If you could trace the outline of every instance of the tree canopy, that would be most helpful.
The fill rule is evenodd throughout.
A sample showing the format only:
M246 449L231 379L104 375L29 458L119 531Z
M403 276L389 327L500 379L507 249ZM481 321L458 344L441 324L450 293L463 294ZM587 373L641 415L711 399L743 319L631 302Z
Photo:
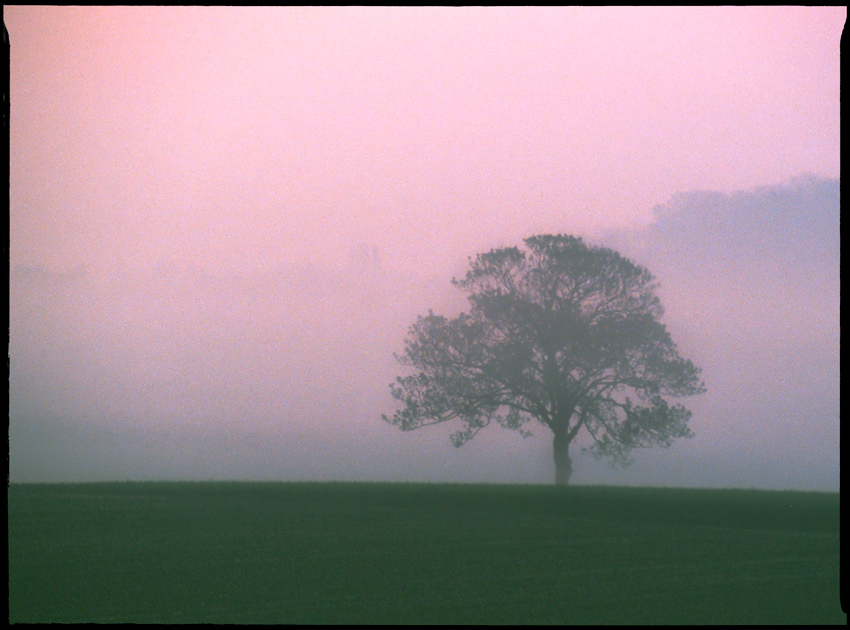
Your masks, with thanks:
M692 413L680 404L668 404L666 397L690 396L705 391L696 366L680 356L664 324L660 322L663 311L652 274L610 249L586 245L581 238L565 235L541 235L525 239L525 250L515 247L495 249L472 258L466 276L451 283L468 294L470 309L452 319L432 313L418 318L409 331L404 352L395 359L419 372L396 379L390 386L392 396L403 404L387 421L405 431L457 419L463 427L450 438L459 447L493 421L528 436L526 425L535 419L552 431L556 483L567 484L572 470L568 447L583 428L592 439L588 449L595 457L610 457L616 463L629 464L632 449L655 446L668 447L674 439L693 436L687 424Z

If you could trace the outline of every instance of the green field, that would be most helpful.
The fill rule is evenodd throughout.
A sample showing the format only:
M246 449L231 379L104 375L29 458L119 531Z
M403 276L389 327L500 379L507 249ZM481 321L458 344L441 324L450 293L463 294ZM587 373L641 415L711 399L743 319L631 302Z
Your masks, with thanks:
M509 623L513 624L676 623L847 623L839 599L839 493L644 488L342 483L134 483L12 484L9 488L9 622L192 623Z

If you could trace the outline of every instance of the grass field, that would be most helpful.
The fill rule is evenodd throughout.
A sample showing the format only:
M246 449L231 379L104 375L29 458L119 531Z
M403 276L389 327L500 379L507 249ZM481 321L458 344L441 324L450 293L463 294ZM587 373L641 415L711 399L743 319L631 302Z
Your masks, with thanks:
M128 483L12 484L9 488L9 622L266 623L504 623L518 624L671 623L847 623L839 601L839 494L729 490L483 485L298 483Z

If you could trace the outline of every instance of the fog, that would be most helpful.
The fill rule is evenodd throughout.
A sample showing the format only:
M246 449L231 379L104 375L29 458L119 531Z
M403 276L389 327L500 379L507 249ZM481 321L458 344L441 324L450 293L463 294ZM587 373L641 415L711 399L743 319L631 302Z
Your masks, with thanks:
M656 275L668 326L683 355L702 367L708 393L688 400L695 437L665 450L639 451L632 467L618 471L577 453L573 483L820 489L839 489L839 39L846 15L844 8L602 9L315 9L6 7L4 19L11 39L10 321L10 480L17 481L176 479L360 480L551 483L553 471L549 430L537 425L529 439L495 425L458 450L450 445L451 423L404 434L380 420L396 408L387 385L404 370L393 360L418 313L456 314L468 305L449 280L464 273L468 256L540 233L570 233L619 250Z

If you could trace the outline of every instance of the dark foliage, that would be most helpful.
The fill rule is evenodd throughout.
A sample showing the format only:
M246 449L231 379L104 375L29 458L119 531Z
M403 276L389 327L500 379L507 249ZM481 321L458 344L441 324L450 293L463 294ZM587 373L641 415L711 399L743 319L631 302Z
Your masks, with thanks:
M455 286L469 293L470 311L451 319L430 312L411 327L404 352L397 361L419 371L390 385L392 395L404 404L393 416L384 419L406 431L458 418L464 425L451 439L459 447L494 420L527 436L526 425L533 418L552 430L556 441L555 463L570 463L565 451L583 427L592 438L591 453L627 465L632 448L670 445L674 439L693 436L687 425L691 413L680 404L669 405L665 397L694 395L704 391L696 366L680 356L666 328L659 320L663 313L652 274L610 249L588 246L579 238L563 235L544 235L525 239L526 251L515 247L492 250L473 258L465 278L452 280Z

